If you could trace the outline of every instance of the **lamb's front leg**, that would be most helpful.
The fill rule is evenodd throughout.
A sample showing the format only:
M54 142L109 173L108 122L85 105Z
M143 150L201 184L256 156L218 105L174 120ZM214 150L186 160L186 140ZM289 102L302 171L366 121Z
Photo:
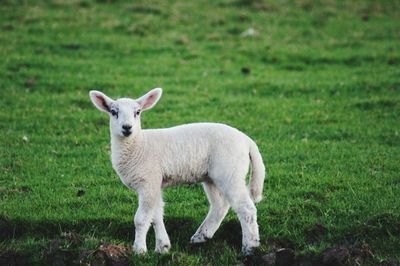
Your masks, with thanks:
M155 234L156 242L155 251L161 253L168 252L171 246L169 238L167 233L165 227L163 220L163 209L164 203L162 199L161 195L160 195L158 203L155 209L154 216L154 221L153 219Z
M147 252L146 237L150 226L154 216L155 211L157 204L157 199L160 192L153 191L152 189L145 189L138 191L139 197L139 206L136 213L134 218L135 230L135 238L133 248L136 253L142 253Z

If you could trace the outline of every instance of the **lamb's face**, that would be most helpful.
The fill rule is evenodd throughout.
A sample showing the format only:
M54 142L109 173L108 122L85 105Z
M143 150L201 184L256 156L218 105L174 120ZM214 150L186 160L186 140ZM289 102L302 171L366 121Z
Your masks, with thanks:
M141 107L139 103L134 100L126 98L122 98L124 99L119 99L115 101L111 104L110 113L109 111L110 117L110 129L112 134L116 136L123 137L129 137L133 132L137 132L140 128L140 121Z
M142 111L152 108L161 97L162 91L159 87L152 90L140 98L135 100L127 98L123 98L116 100L110 98L101 92L97 91L90 91L90 97L95 106L101 111L108 113L110 117L110 129L113 136L125 138L134 136L141 129L140 122L140 116Z

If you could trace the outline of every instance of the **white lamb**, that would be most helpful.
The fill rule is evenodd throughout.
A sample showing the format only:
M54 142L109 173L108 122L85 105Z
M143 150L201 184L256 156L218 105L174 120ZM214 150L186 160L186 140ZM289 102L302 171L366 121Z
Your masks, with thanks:
M140 113L153 107L161 97L162 92L161 88L156 88L136 100L125 98L114 100L99 91L90 91L90 98L96 107L110 115L111 148L112 165L124 184L138 193L139 206L134 218L135 230L134 250L138 253L147 252L146 237L150 224L154 226L156 241L155 252L167 252L170 248L170 241L163 222L163 204L161 188L180 183L202 182L210 204L210 208L207 216L196 232L191 238L191 243L200 243L212 238L231 206L238 216L242 229L242 251L246 254L250 254L253 248L259 246L259 233L257 221L257 212L255 204L261 200L265 170L261 155L255 142L246 135L238 130L227 125L214 123L196 123L183 125L170 128L141 130ZM250 159L252 164L252 175L248 191L245 178L249 168Z

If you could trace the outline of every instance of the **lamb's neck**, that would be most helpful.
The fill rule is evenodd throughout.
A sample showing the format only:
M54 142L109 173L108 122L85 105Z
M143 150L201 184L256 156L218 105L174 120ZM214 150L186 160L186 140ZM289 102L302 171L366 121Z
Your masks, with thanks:
M122 157L124 157L128 156L132 158L140 156L142 154L144 147L145 137L143 133L144 132L138 132L138 133L129 137L125 137L111 136L111 149L112 157L113 161L122 159Z

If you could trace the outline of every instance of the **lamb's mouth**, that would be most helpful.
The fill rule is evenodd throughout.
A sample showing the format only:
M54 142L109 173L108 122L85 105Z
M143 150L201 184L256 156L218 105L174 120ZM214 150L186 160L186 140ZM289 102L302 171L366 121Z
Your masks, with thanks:
M122 131L122 132L125 137L129 137L127 136L131 135L132 132L130 131L124 131L126 130Z

